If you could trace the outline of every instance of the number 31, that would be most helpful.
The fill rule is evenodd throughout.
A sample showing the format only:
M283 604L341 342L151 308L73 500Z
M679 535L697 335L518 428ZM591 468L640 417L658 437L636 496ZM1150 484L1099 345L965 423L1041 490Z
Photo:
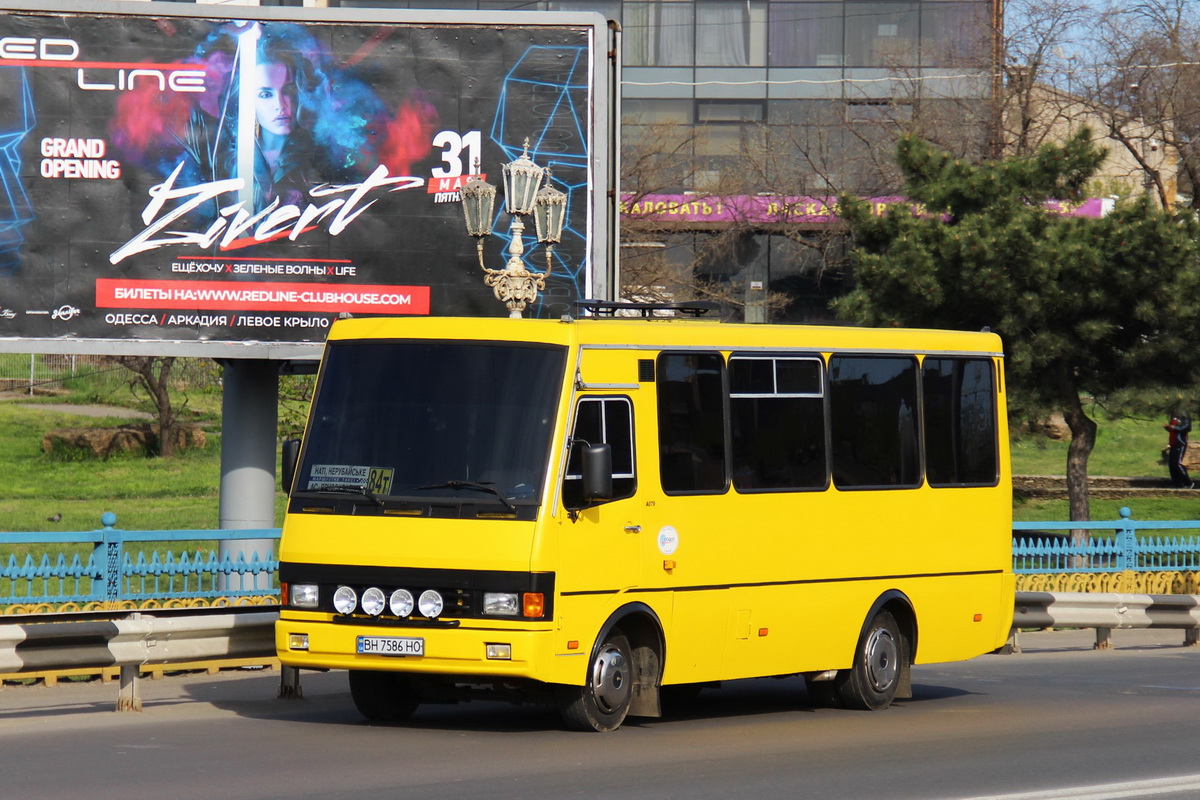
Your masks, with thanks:
M471 168L480 162L482 137L480 131L474 130L461 134L455 131L447 130L437 133L434 137L432 143L434 147L441 148L441 159L445 166L432 169L432 176L436 178L456 177L466 174L471 174ZM465 150L466 164L462 161Z

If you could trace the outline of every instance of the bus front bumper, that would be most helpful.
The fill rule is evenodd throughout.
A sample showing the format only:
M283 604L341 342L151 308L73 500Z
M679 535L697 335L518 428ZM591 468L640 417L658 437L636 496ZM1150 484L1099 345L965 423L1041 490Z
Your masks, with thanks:
M404 628L338 623L319 618L301 619L282 618L276 623L275 638L277 653L282 664L296 668L398 671L469 678L520 678L552 683L579 683L585 666L577 652L556 652L556 631L548 625L538 628L501 627L484 621L465 621L460 627L446 628L434 627Z

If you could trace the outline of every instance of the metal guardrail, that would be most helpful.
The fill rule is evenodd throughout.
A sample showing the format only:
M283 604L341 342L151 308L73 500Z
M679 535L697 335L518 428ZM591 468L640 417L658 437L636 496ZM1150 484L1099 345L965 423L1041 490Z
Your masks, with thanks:
M89 668L119 667L121 677L116 710L142 710L137 685L142 665L185 663L214 659L263 658L275 656L274 627L279 611L252 607L239 610L221 608L221 613L197 613L193 608L178 614L165 610L153 613L29 615L13 622L0 623L0 673L18 673Z
M1082 522L1057 521L1051 522L1013 522L1013 571L1018 574L1123 572L1128 571L1171 571L1200 570L1200 535L1181 536L1145 535L1149 531L1200 530L1200 520L1164 521L1133 520L1131 509L1122 507L1119 520ZM1104 536L1087 535L1076 540L1071 531L1104 531ZM1018 539L1017 533L1028 534Z
M262 611L260 606L240 609L186 609L115 613L31 615L0 623L0 672L18 673L79 668L120 667L120 681L116 710L142 710L137 688L140 667L150 664L166 664L228 658L269 658L275 656L274 629L279 610ZM1096 649L1110 649L1112 629L1154 628L1184 630L1184 646L1200 645L1200 596L1084 593L1018 592L1015 601L1013 629L1006 652L1019 653L1019 628L1097 628ZM283 667L279 697L301 697L299 670Z
M235 598L276 594L278 562L274 553L227 552L194 550L149 554L128 552L126 545L136 543L225 542L279 540L281 529L138 531L116 529L117 516L107 511L101 518L102 529L83 532L0 532L0 548L9 551L7 559L0 555L0 606L162 600L185 600L222 597ZM19 546L55 545L60 552L20 557L11 551ZM68 553L72 545L91 546L86 552Z
M121 668L117 710L142 710L138 690L139 668L146 665L202 661L206 659L266 658L275 657L274 628L279 611L248 607L240 609L162 609L151 613L141 612L35 615L0 618L0 672L20 673L81 668ZM1184 645L1200 644L1200 596L1080 593L1017 592L1012 633L1006 652L1019 653L1019 628L1097 628L1097 649L1111 648L1111 630L1126 628L1160 628L1185 630ZM301 697L299 670L283 667L279 697Z
M1018 631L1022 628L1096 628L1096 649L1112 649L1111 632L1115 629L1176 629L1184 631L1184 646L1200 645L1200 595L1149 595L1145 594L1020 592L1016 593L1012 636L1009 642L1011 652L1020 652Z

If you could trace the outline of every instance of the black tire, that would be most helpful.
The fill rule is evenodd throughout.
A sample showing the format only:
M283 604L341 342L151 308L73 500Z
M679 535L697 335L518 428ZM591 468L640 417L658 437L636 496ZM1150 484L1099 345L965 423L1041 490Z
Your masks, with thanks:
M559 710L566 726L573 730L603 732L616 730L627 716L631 702L635 672L628 640L618 629L613 629L595 651L584 686L559 686L558 691Z
M849 669L840 671L834 681L838 698L845 708L863 710L881 710L888 707L896 695L905 666L904 660L908 658L909 649L892 614L887 611L879 611L864 629L857 646L853 666Z
M354 670L348 672L351 696L356 708L366 719L377 722L395 722L407 719L411 716L419 705L419 698L412 686L409 676L402 673Z

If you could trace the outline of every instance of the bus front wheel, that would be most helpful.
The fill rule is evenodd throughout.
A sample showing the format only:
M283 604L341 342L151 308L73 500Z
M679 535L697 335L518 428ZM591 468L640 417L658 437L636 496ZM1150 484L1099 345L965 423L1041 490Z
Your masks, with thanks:
M349 683L352 700L359 713L367 719L376 722L395 722L404 720L411 716L419 705L419 698L412 686L409 676L395 672L353 670L349 671Z
M634 676L634 667L627 637L615 628L606 637L595 653L584 686L561 686L557 689L560 712L567 727L574 730L604 732L616 730L625 719L631 704Z
M887 611L879 611L863 631L858 644L853 665L850 669L840 671L835 681L838 698L846 708L865 710L880 710L889 706L896 695L904 668L903 660L909 651L893 615Z

